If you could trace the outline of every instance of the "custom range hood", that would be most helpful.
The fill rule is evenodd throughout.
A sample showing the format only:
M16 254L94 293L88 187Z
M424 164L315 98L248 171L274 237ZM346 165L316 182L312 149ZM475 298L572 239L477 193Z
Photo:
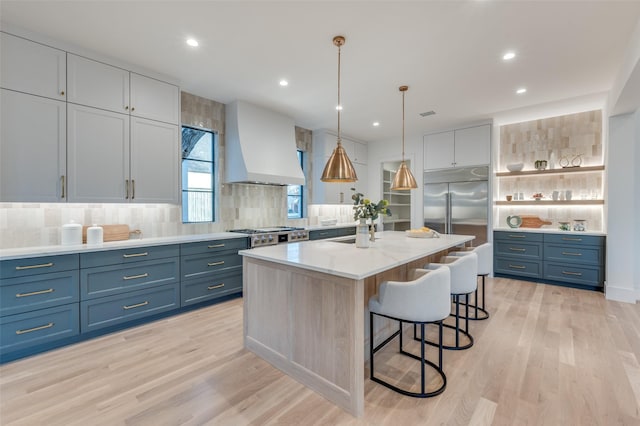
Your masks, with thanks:
M253 183L277 185L302 185L306 182L297 155L295 136L295 125L293 119L243 101L237 101L226 105L226 111L225 182L230 183Z

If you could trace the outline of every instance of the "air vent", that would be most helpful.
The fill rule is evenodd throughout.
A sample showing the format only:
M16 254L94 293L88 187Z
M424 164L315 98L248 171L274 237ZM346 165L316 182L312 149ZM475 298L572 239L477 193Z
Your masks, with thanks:
M420 116L425 117L432 115L435 115L436 114L435 111L431 110L431 111L424 112L419 114Z

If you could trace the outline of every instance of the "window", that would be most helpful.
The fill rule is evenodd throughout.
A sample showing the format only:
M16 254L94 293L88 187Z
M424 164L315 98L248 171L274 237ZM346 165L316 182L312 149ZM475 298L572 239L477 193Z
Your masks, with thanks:
M303 185L289 185L287 189L287 198L288 214L288 218L303 218ZM303 161L303 152L298 149L297 153L300 164L302 169L304 170Z
M215 188L215 150L216 134L211 131L182 126L182 219L183 223L204 222L212 222L215 218L214 212Z

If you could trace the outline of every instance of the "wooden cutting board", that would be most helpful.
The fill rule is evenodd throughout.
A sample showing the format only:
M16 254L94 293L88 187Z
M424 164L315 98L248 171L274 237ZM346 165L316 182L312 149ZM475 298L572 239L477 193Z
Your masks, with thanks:
M112 225L100 225L103 229L103 241L106 242L124 240L128 240L130 235L130 230L128 225L124 224L114 224ZM87 235L87 228L90 226L83 226L83 243L86 243Z
M533 215L520 215L522 222L520 227L527 228L539 228L543 225L551 225L553 222L544 220L537 216Z

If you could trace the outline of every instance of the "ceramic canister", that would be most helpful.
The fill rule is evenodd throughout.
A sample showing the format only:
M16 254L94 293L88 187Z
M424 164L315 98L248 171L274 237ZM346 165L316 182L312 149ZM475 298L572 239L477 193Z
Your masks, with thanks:
M92 245L103 244L103 228L95 224L92 226L87 228L87 244Z
M72 220L67 224L63 224L61 232L61 245L78 245L82 244L82 225L78 224Z

